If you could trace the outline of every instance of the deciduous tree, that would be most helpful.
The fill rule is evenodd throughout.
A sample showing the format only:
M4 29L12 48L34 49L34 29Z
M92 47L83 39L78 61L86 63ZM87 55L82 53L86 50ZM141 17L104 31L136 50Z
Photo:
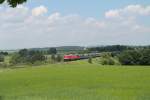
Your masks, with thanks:
M28 0L0 0L0 4L5 3L3 2L7 2L11 7L16 7L18 5L23 3L27 1Z

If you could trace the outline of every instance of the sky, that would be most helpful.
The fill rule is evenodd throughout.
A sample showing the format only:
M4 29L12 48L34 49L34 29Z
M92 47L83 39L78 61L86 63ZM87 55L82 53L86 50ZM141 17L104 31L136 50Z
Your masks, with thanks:
M110 45L114 45L118 44L123 45L150 45L150 0L102 0L59 0L28 0L28 2L18 6L15 8L10 8L6 3L0 6L0 49L15 49L26 48L45 47L68 46L91 46Z

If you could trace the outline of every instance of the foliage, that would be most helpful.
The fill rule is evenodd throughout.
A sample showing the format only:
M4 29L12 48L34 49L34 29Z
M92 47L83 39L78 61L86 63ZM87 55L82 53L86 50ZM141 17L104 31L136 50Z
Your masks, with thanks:
M0 62L0 68L7 68L9 65L4 62Z
M26 57L24 56L28 55L28 50L27 49L23 49L18 52L18 54L22 57Z
M0 0L0 4L4 3L5 1L12 7L16 7L18 5L23 3L27 1L28 0Z
M23 62L23 60L22 60L20 55L18 53L14 53L11 57L10 62L12 64L17 64Z
M54 63L63 61L63 57L62 56L58 54L59 55L53 55L55 54L51 55L51 63Z
M64 58L60 55L57 55L55 60L58 62L61 62L63 59Z
M37 51L29 51L27 56L26 57L27 62L29 62L33 64L34 63L37 61L45 61L47 59L45 57L41 52Z
M148 49L140 51L142 52L142 56L140 60L140 65L150 65L150 49Z
M104 52L103 54L102 52L100 59L99 58L99 63L103 65L119 65L120 64L117 58L112 56L112 55L113 54Z
M120 45L111 45L113 46L108 46L94 47L89 48L87 49L91 52L115 52L113 51L117 52L121 52L125 50L131 50L135 48L133 47Z
M55 55L53 53L51 56L51 63L55 63L56 59Z
M88 63L92 64L92 57L89 57L88 59Z
M56 48L48 48L50 49L46 52L51 55L57 54L57 52Z
M111 53L109 52L103 52L102 54L101 52L101 57L106 58L112 57Z
M115 65L115 63L114 59L110 57L111 58L101 58L101 64L104 65Z
M4 62L4 55L0 55L0 62Z
M4 62L5 58L5 56L9 55L8 54L7 52L0 52L0 62Z
M122 52L119 56L119 61L124 65L150 65L150 49L144 49L142 50L136 50L126 51Z
M0 52L0 56L1 55L7 56L8 54L8 52Z
M29 63L33 64L38 61L42 61L41 62L46 60L46 58L40 51L36 51L32 50L23 49L21 50L17 53L13 54L12 59L11 57L10 63L14 64L25 63Z

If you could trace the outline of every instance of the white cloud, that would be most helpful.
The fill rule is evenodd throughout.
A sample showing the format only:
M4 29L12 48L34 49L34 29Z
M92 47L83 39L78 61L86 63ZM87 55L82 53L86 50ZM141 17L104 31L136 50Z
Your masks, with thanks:
M88 18L84 18L81 16L76 14L62 15L58 12L52 13L49 15L47 14L43 15L43 14L48 12L48 10L43 6L42 8L42 6L32 9L22 6L15 8L0 8L0 44L0 48L15 48L38 47L47 47L51 46L70 45L95 45L118 44L135 44L139 45L144 44L150 44L150 26L149 26L144 23L140 23L137 18L139 14L139 16L148 16L149 14L149 6L146 7L134 5L132 7L131 5L122 9L114 10L109 11L105 13L106 18L99 20L92 17ZM139 10L134 10L137 9L142 9L141 11ZM143 11L145 13L140 13Z
M135 5L129 5L121 9L113 9L106 12L105 15L106 18L115 18L122 17L127 16L125 17L130 16L140 16L138 15L143 16L149 16L150 14L150 6Z
M33 16L37 16L42 15L48 12L47 8L43 6L38 6L40 7L35 8L32 10L32 14Z
M127 13L131 13L141 15L150 15L150 6L145 7L140 5L130 5L126 7L125 6L124 11Z
M106 18L109 18L120 17L119 12L118 10L111 10L105 13Z

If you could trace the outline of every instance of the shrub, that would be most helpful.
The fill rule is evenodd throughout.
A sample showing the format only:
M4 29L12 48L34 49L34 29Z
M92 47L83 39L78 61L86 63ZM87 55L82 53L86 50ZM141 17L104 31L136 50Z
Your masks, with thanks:
M111 53L109 52L103 52L102 54L101 52L101 57L104 58L108 58L112 57Z
M48 54L52 55L57 54L57 52L56 48L49 48L47 52Z
M104 65L115 65L115 62L113 58L109 57L110 58L102 58L101 60L101 64Z
M100 59L99 58L99 63L103 65L120 65L119 61L118 61L117 57L112 57L111 53L104 52L106 53L102 53Z
M111 53L107 52L105 52L101 54L100 63L103 65L115 65L115 60L112 56Z
M42 61L41 62L46 60L46 58L41 52L37 51L29 51L28 55L26 56L25 57L26 61L29 62L33 64L38 61Z
M140 60L140 65L150 65L150 49L146 49L148 50L142 50L141 53L142 51L142 56Z
M88 59L88 63L92 64L92 57L89 57Z
M4 55L0 55L0 62L4 62Z
M4 63L0 63L0 68L7 68L9 66L7 64L3 62Z
M53 55L55 54L51 55L51 63L55 63L56 59L55 55Z
M10 63L14 65L15 64L20 63L24 60L21 60L21 58L19 54L16 53L11 56Z
M61 55L57 55L55 59L57 62L61 62L63 58Z
M144 50L139 50L125 51L121 53L118 57L119 57L119 60L122 65L150 65L150 49L142 49Z
M31 50L29 51L25 49L24 49L22 50L21 50L17 53L13 54L10 61L11 64L30 64L28 63L34 64L36 62L41 62L46 61L46 57L40 52L39 51L35 51Z

